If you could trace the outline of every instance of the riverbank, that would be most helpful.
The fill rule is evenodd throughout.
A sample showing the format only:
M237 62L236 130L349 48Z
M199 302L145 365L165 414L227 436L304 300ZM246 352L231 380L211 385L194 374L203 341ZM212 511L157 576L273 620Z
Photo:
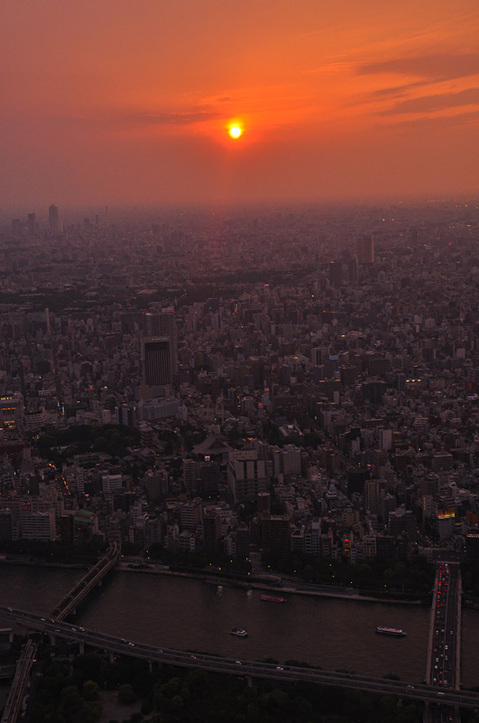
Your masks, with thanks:
M378 602L399 605L427 606L431 604L418 599L410 600L399 597L390 597L361 594L359 590L353 588L335 589L329 589L325 586L318 586L302 583L295 584L291 579L285 580L279 576L274 576L274 580L267 582L254 576L249 577L248 580L218 575L207 571L185 571L171 570L168 566L149 563L144 565L133 564L127 561L123 561L118 563L114 569L118 571L146 574L174 576L195 579L201 582L235 588L250 589L256 589L264 591L272 591L281 594L305 596L369 602ZM42 568L72 569L85 570L92 566L84 563L68 563L37 561L17 558L4 559L0 558L0 564L27 566Z
M426 606L430 604L419 599L413 600L407 600L403 598L387 598L383 596L363 595L358 590L351 588L330 590L322 586L308 585L307 589L301 585L294 585L291 580L282 580L280 584L276 583L266 583L252 576L247 580L242 580L200 571L196 572L174 571L162 566L149 565L145 567L133 567L128 563L122 562L115 568L124 571L138 573L170 575L195 579L207 584L221 585L227 587L249 589L256 589L264 591L273 591L282 595L296 595L314 597L323 597L336 599L394 604L422 606Z

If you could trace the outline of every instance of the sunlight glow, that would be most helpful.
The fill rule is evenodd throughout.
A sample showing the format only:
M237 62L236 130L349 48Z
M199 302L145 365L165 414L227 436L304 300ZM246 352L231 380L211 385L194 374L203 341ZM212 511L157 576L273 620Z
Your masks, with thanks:
M241 128L239 126L235 125L229 129L229 134L233 139L237 139L241 136L243 132Z

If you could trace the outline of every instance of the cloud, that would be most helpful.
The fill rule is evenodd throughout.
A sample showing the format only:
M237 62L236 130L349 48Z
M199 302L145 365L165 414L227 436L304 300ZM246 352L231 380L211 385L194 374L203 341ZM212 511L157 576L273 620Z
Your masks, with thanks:
M223 117L223 114L204 108L198 107L194 109L181 111L167 111L158 113L150 112L141 112L123 115L117 118L121 123L143 125L185 125L212 120Z
M414 130L427 130L429 133L432 129L437 130L459 128L463 129L470 125L475 126L479 120L479 111L468 112L445 116L434 116L436 117L425 116L413 118L399 117L397 122L390 125L389 127L393 127Z
M447 53L440 53L429 55L397 58L384 61L361 64L356 67L356 73L361 75L372 74L393 74L414 76L427 79L434 82L466 77L479 74L479 53L465 53L461 54Z
M415 88L423 86L429 84L423 81L417 81L417 82L384 88L377 89L371 92L371 95L377 97L394 97L402 96L406 95L408 91Z
M454 108L469 105L474 105L479 104L479 88L471 88L465 90L449 93L437 94L410 99L398 102L391 108L382 112L381 115L394 115L404 113L427 113L450 108Z
M97 115L81 116L49 115L44 118L45 122L64 129L71 128L104 131L162 127L180 127L213 120L224 118L224 113L220 113L214 110L209 106L196 106L181 110L156 112L147 110L129 111L118 109L113 109L109 111L99 111ZM14 121L18 124L20 120L18 116ZM28 123L28 117L23 121Z

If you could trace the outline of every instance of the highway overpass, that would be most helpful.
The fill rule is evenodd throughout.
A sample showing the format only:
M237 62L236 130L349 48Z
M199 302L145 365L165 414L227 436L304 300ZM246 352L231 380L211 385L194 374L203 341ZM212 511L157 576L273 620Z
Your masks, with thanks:
M335 671L328 671L307 667L279 665L242 659L236 659L154 646L110 635L17 609L0 607L0 615L11 619L27 629L33 630L107 652L113 656L122 655L143 659L151 663L168 664L180 667L199 668L212 672L254 678L265 678L285 682L306 681L322 686L327 685L365 691L372 694L389 695L415 699L434 704L468 707L479 710L479 693L452 689L442 690L426 684L415 684L383 678L377 678Z

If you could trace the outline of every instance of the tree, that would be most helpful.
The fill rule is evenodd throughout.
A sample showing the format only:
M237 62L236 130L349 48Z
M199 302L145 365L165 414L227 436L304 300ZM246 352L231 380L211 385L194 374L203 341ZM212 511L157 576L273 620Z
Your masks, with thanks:
M78 687L73 685L74 686L68 686L62 690L61 697L63 712L67 719L74 717L79 712L83 705L84 700L80 694Z
M181 688L182 682L180 678L175 676L175 677L170 678L170 680L166 683L161 686L160 691L164 696L171 699L180 692Z
M118 701L123 704L130 705L136 701L136 694L132 685L127 682L119 687L118 692Z
M91 680L87 680L83 685L82 691L84 699L88 701L93 701L99 699L99 690L100 690L98 685L95 681Z
M80 720L84 723L96 723L96 721L99 721L103 713L103 709L102 705L100 701L85 701L80 711Z
M175 720L180 720L182 713L184 705L183 698L179 695L174 695L171 699L169 705L169 711Z
M95 653L86 653L75 658L73 665L75 679L81 684L87 681L103 682L105 671L105 666L100 656Z

